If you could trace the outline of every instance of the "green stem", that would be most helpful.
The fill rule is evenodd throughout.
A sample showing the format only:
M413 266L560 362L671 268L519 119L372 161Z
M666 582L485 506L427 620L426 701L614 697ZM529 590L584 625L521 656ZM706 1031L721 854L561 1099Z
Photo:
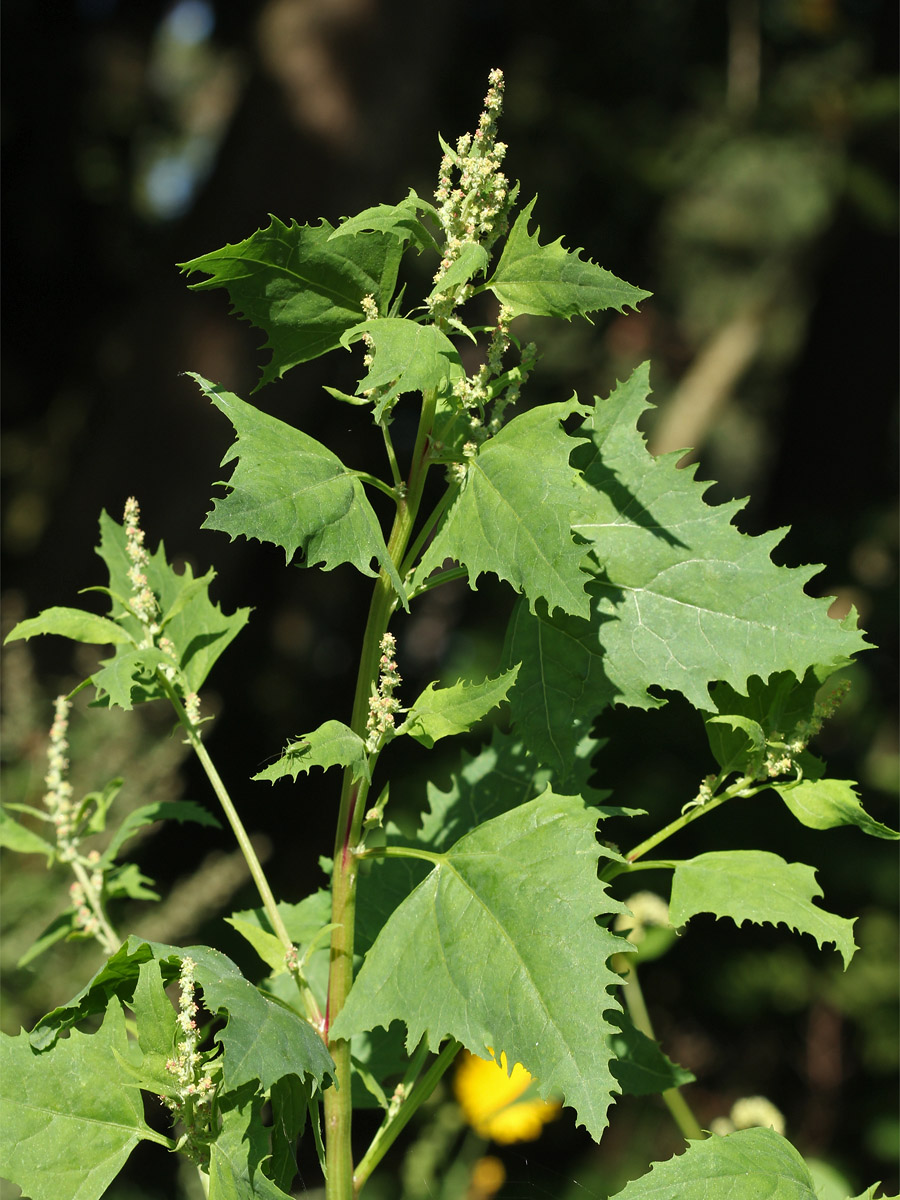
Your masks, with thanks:
M361 482L371 485L384 493L396 502L398 499L398 493L396 489L375 476L363 471L352 471L351 473L361 480Z
M623 978L623 994L630 1017L635 1028L653 1041L656 1039L637 974L636 968L631 960L633 956L629 954L614 955L613 962L614 968ZM689 1106L678 1088L674 1087L662 1092L662 1098L677 1126L687 1140L702 1139L705 1135Z
M410 570L429 536L433 533L441 517L458 493L460 485L455 484L447 487L444 493L424 523L420 532L408 550L398 571L403 579Z
M383 1123L358 1166L354 1175L354 1195L358 1195L370 1175L420 1106L429 1098L437 1084L452 1064L461 1048L461 1043L452 1039L441 1051L424 1076L413 1087L394 1111L389 1110ZM416 1077L421 1066L418 1050L403 1082ZM427 1055L427 1040L423 1039L420 1049Z
M445 571L438 571L431 575L419 585L415 586L407 595L410 601L439 586L457 579L467 579L469 574L468 569L464 567L449 568Z
M336 1087L328 1088L324 1095L326 1145L326 1200L352 1200L354 1187L351 1136L352 1117L350 1045L347 1041L328 1038L328 1032L344 1005L353 980L356 890L359 865L356 850L360 842L368 784L354 779L349 768L344 773L333 860L331 958L325 1028L329 1049L335 1062ZM374 587L362 647L351 721L351 729L365 739L370 695L377 680L381 641L399 599L387 574L382 568ZM436 407L435 392L425 393L406 491L399 501L387 547L392 562L398 566L403 561L418 512L430 460L428 451Z
M158 677L187 735L188 741L197 756L218 799L253 878L272 929L284 948L288 964L294 961L296 950L278 910L276 902L261 864L248 835L226 788L196 728L190 720L171 682L160 672ZM318 1005L304 978L292 971L298 987L305 1012L318 1032L323 1034L324 1022Z
M750 776L744 776L720 795L684 813L628 852L626 858L631 863L697 819L708 814L736 795L749 796L764 788L750 788L754 781ZM600 878L607 878L602 872Z
M398 493L402 492L403 488L402 478L400 473L396 455L390 435L388 426L385 424L381 424L382 431L387 455L389 462L394 487Z
M95 935L108 956L113 955L120 945L122 940L107 918L100 893L92 885L88 871L78 859L74 859L69 863L81 886L87 902L99 926Z

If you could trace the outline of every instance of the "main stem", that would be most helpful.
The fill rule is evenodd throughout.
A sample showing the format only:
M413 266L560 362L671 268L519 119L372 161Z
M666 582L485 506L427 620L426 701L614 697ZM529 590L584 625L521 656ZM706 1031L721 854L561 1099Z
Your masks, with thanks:
M348 768L344 774L333 859L331 964L325 1024L327 1043L335 1063L336 1086L328 1088L324 1095L326 1149L326 1200L352 1200L354 1192L351 1134L352 1114L349 1041L328 1038L331 1026L344 1005L353 981L356 891L359 866L355 849L359 844L369 784L356 778ZM387 574L382 568L374 587L363 641L350 728L365 740L370 695L377 680L381 641L399 599ZM424 394L417 437L405 494L400 498L387 547L391 560L399 568L405 555L420 504L429 465L429 444L435 413L435 393Z

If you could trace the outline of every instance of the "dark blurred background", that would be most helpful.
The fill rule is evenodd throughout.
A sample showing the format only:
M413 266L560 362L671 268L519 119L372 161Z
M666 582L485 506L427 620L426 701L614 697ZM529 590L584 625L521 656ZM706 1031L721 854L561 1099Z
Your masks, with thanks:
M439 130L449 141L475 126L490 67L505 69L507 173L540 199L536 214L546 240L558 238L653 294L639 314L568 325L520 321L542 351L532 399L601 394L648 357L658 407L646 426L653 452L693 446L712 501L752 495L738 522L748 533L791 524L777 560L828 564L809 590L836 597L835 615L854 605L878 647L852 670L853 693L819 744L835 776L858 779L869 812L895 824L897 793L897 6L894 0L577 0L564 4L392 0L177 0L64 0L53 5L7 0L3 7L3 627L53 604L102 604L77 590L103 581L93 549L102 507L119 519L127 495L140 498L149 543L219 575L213 596L228 610L253 605L250 626L216 667L204 700L218 718L206 738L285 899L297 900L322 882L315 860L329 846L338 778L319 775L301 789L246 782L291 737L347 712L370 585L346 566L328 574L285 567L281 551L200 530L231 430L179 372L193 369L246 397L259 377L261 334L229 316L225 292L189 293L174 264L248 236L273 214L306 223L435 188ZM698 1073L693 1102L707 1125L750 1085L780 1106L802 1152L832 1163L857 1190L878 1178L897 1181L896 867L891 847L850 829L814 835L791 822L771 799L765 811L773 851L817 866L829 908L859 919L860 956L846 976L806 938L709 922L646 972L646 991L669 1054ZM133 852L166 897L161 908L122 915L122 924L168 941L213 939L244 962L219 914L254 902L228 838L180 832L151 838ZM621 1103L601 1150L577 1138L570 1114L525 1155L508 1150L506 1195L603 1196L677 1145L659 1108ZM596 731L611 740L596 777L623 804L647 807L657 824L692 796L710 764L699 719L676 699L661 713L607 712ZM65 880L24 857L5 870L5 1029L15 1030L76 990L97 964L93 947L65 944L22 971L16 959L65 902ZM207 787L151 705L144 713L73 716L74 780L87 791L122 771L128 804L182 794L208 802ZM93 671L96 653L49 638L9 647L4 664L4 798L39 800L51 698ZM401 631L401 669L411 693L434 675L493 670L510 596L484 579L478 592L446 589L425 601ZM362 468L377 450L363 414L329 399L321 384L349 388L359 365L343 351L293 372L255 397L267 411L301 426ZM731 815L694 847L753 843L756 818ZM421 808L423 757L410 753L404 806ZM119 1197L171 1194L141 1169Z

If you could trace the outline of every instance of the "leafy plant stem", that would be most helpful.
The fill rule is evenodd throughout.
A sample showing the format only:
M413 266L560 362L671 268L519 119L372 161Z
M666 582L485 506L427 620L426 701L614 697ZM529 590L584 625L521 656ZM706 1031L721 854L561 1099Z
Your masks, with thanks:
M420 1106L429 1098L437 1084L452 1064L462 1046L456 1040L450 1040L424 1075L408 1092L395 1111L389 1110L384 1122L377 1132L354 1174L354 1194L358 1195L370 1175ZM424 1038L413 1059L404 1081L415 1078L427 1053L427 1043Z
M632 960L634 956L622 954L614 956L613 963L614 968L623 978L623 995L631 1020L635 1027L653 1041L657 1040L654 1033L652 1024L640 984L636 967ZM669 1088L661 1093L664 1102L677 1126L685 1138L689 1140L701 1139L705 1136L692 1111L678 1088Z
M684 812L678 817L632 849L625 856L629 862L633 862L702 816L706 815L736 795L748 796L753 795L762 788L747 790L753 782L752 778L744 776L721 794ZM606 874L601 874L601 878L607 878Z
M160 672L158 676L194 751L202 766L219 801L255 883L273 931L283 945L288 963L293 962L296 950L281 917L264 871L250 839L225 786L196 728L189 718L171 682ZM315 1029L321 1033L323 1026L321 1011L309 987L298 973L293 972L304 1008Z
M332 890L332 938L325 1034L344 1005L352 985L358 855L355 850L360 841L368 784L363 780L355 780L349 768L344 774L334 847ZM351 1068L349 1041L338 1040L327 1043L335 1065L336 1086L326 1090L324 1097L326 1141L326 1200L349 1200L353 1197ZM361 652L351 722L352 730L365 739L370 696L377 681L381 641L399 599L386 572L382 570L374 586ZM436 406L436 394L432 391L424 394L406 491L399 501L387 547L391 560L399 565L404 557L417 515L430 462L429 447Z

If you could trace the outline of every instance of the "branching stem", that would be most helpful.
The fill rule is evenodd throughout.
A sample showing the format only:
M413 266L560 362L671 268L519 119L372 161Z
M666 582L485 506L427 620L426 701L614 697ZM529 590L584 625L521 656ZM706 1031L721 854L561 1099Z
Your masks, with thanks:
M359 866L355 849L360 842L369 785L363 780L355 780L349 768L344 774L333 857L331 958L325 1027L327 1043L335 1063L337 1087L327 1088L324 1098L326 1142L326 1200L352 1200L354 1191L351 1137L352 1114L350 1045L348 1041L331 1039L328 1035L332 1025L344 1005L353 980L356 891ZM382 569L373 590L361 653L350 728L365 740L370 695L377 681L381 640L399 600L388 574ZM429 447L436 410L436 393L425 393L405 494L400 498L387 547L391 559L398 569L406 554L430 464Z

